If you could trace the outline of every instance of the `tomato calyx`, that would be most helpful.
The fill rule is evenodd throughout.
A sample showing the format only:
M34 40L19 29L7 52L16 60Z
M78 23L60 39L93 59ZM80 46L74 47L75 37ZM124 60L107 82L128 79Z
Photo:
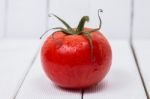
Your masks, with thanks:
M90 45L91 53L91 59L95 58L93 56L93 47L92 38L90 34L91 33L97 31L101 29L102 22L100 17L100 13L104 11L102 9L98 9L98 16L100 23L99 22L99 27L94 29L92 29L88 31L84 31L84 29L85 23L89 21L89 16L83 16L80 21L76 29L74 29L66 22L62 19L56 15L51 13L52 14L47 15L50 17L54 17L57 18L61 23L62 21L62 23L66 28L66 29L62 27L58 27L52 28L48 30L44 33L42 35L40 38L41 40L43 36L51 30L57 30L55 32L61 31L62 32L65 34L70 35L81 35L82 34L86 36Z

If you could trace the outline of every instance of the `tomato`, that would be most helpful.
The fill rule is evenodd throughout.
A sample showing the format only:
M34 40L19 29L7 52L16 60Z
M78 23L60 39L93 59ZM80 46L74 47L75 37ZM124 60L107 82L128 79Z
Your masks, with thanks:
M48 77L57 85L61 87L67 88L76 89L86 88L97 84L104 78L108 71L109 71L112 60L112 53L110 45L106 38L102 35L102 33L98 31L94 31L89 34L91 38L93 48L91 54L91 46L89 43L89 39L83 34L82 33L78 35L78 34L69 35L61 31L57 31L53 33L53 35L48 36L43 45L41 51L41 60L43 68ZM83 31L89 31L93 29L88 28L83 28L82 32Z

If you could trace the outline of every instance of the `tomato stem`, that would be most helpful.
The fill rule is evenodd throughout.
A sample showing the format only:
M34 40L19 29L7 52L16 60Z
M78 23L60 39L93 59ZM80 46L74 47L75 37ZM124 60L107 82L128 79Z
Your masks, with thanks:
M47 33L52 30L58 30L64 32L66 34L70 35L77 34L81 34L84 30L84 26L86 21L87 23L89 21L89 17L87 16L83 16L80 21L78 25L76 30L74 32L74 29L70 27L70 25L62 19L54 14L52 13L48 15L49 17L54 16L55 17L64 24L67 29L60 27L53 28L49 29L42 34L40 38L41 40L43 36ZM100 17L100 13L104 11L102 9L98 9L98 16L100 23L99 22L99 27L94 29L92 29L88 31L85 32L91 33L97 31L101 29L102 21Z
M80 21L76 30L76 34L81 34L83 32L85 23L87 21L88 22L89 21L89 17L87 16L83 16Z
M54 14L52 14L52 13L47 16L51 17L52 16L56 18L61 22L63 23L63 24L66 28L66 29L61 27L57 27L55 28L49 29L45 32L44 32L40 38L41 40L43 36L51 30L57 30L62 32L68 35L72 35L77 34L77 35L82 34L84 34L87 38L89 42L91 51L91 59L95 58L93 56L93 45L92 38L90 34L91 33L97 31L101 29L102 21L100 17L100 13L104 11L102 9L98 9L98 15L99 23L99 27L94 29L92 29L88 31L84 31L84 29L85 23L89 21L89 16L83 16L80 21L75 31L72 27L71 28L69 24L59 17Z

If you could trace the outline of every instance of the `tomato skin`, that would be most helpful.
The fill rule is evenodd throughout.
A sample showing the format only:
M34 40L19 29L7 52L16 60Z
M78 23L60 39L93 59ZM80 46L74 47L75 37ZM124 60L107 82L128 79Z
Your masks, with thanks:
M44 70L48 77L57 85L61 87L75 89L85 88L89 87L98 83L104 78L108 71L109 71L112 60L112 53L111 48L108 42L104 36L98 31L96 32L90 33L91 37L92 37L93 47L93 59L91 59L91 48L87 38L83 35L67 35L62 32L58 32L54 33L53 38L51 34L48 38L47 38L42 47L41 52L41 60L43 67ZM85 28L85 30L90 30L89 28Z

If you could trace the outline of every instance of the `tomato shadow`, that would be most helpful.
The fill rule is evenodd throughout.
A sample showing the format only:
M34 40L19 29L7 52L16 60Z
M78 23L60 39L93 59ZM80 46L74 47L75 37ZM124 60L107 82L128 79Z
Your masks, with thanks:
M119 90L123 90L123 89L128 87L128 88L133 86L135 83L135 79L131 72L121 70L113 69L115 70L111 70L102 82L94 86L84 89L84 93L88 94L97 93L109 92L113 92L117 90L117 91ZM41 75L41 77L37 77L35 82L35 84L36 82L35 87L37 87L37 90L44 90L45 94L49 94L58 95L58 91L59 92L63 95L65 95L67 93L73 93L77 94L82 93L82 89L68 89L60 87L52 83L46 76L47 75Z
M116 70L111 70L110 74L109 72L108 74L103 81L95 86L88 88L84 90L84 93L88 94L97 93L105 93L110 92L114 93L115 91L117 92L119 90L123 90L127 88L132 87L135 83L136 85L135 78L132 74L131 72L120 70L114 69Z
M54 85L56 89L68 92L68 91L71 92L82 92L82 89L73 89L61 87L57 85L53 84Z
M102 82L98 84L91 87L90 87L83 89L85 94L85 92L88 93L95 93L99 91L102 91L106 89L105 86L106 83L103 81Z
M35 79L34 83L34 87L36 87L36 90L41 91L42 94L44 91L44 94L49 95L53 95L57 97L59 95L57 94L65 95L63 96L70 94L70 93L74 94L78 94L82 92L81 91L80 89L73 90L75 89L68 89L60 87L51 82L51 80L47 79L49 78L45 76L47 75L42 75L40 76L39 76Z

